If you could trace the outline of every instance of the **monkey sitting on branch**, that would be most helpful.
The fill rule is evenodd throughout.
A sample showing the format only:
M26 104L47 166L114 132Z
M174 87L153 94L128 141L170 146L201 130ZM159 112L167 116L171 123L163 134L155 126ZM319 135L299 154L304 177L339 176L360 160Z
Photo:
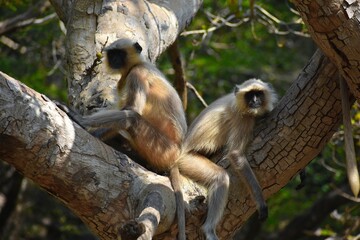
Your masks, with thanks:
M141 54L142 48L138 43L134 43L126 39L122 39L115 42L106 48L106 54L107 64L113 69L121 73L121 78L118 83L117 88L119 96L119 110L103 110L88 116L81 116L67 109L62 107L74 121L96 135L100 139L105 141L120 134L130 143L132 149L153 169L157 172L168 172L175 192L179 233L178 239L185 240L185 211L180 182L180 173L201 184L208 188L208 213L203 228L207 240L216 240L217 238L214 232L217 224L221 218L227 201L227 195L229 184L229 176L225 170L201 155L182 151L182 144L187 128L184 112L180 98L176 91L155 66L144 60ZM130 229L145 229L140 226L124 226ZM134 233L140 235L130 237L136 239L143 233ZM134 221L129 221L130 225L139 224Z
M253 131L256 119L271 111L274 107L274 103L277 101L277 97L271 85L257 79L250 79L235 87L234 93L229 94L217 100L203 110L190 126L186 135L183 149L187 152L200 153L206 156L210 156L224 150L224 155L229 161L249 190L257 205L259 217L262 220L267 218L268 212L267 206L262 193L262 190L247 160L246 151L253 138Z

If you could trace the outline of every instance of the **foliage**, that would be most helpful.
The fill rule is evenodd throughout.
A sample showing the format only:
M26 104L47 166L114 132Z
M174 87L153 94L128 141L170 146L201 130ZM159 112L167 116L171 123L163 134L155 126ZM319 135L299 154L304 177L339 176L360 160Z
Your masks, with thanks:
M229 10L224 2L205 1L204 5L191 24L180 37L180 44L185 66L188 81L193 84L208 103L232 90L234 85L253 77L272 83L278 91L282 95L296 77L297 73L305 64L315 49L311 39L297 36L291 33L284 35L274 34L272 29L262 23L260 17L255 16L237 27L227 26L220 19L230 19L234 14ZM299 17L290 12L288 6L284 4L276 4L276 1L258 1L257 3L270 12L275 14L281 19L288 21L296 21ZM203 107L192 94L189 98L190 103L188 114L190 122ZM239 22L244 18L249 18L249 7L245 0L240 12L240 17L234 17L228 23L233 25ZM203 33L189 34L197 30L204 31ZM163 57L160 62L164 63L168 59ZM212 32L213 27L218 28ZM167 68L172 67L167 64Z
M64 53L64 35L59 26L59 21L56 17L39 24L34 24L24 28L20 28L3 36L12 41L13 43L9 45L5 43L4 39L0 39L0 70L11 75L15 78L20 80L30 87L52 98L65 101L66 97L66 93L64 77L64 71L59 64ZM13 17L25 11L38 1L22 0L16 1L4 1L4 7L0 7L0 21ZM39 18L47 16L53 12L49 9L42 14Z

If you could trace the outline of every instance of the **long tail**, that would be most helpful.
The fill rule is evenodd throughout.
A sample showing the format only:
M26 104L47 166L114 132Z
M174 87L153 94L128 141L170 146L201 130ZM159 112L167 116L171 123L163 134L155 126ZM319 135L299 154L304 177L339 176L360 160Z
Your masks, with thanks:
M179 168L176 166L170 170L170 180L172 184L175 194L177 210L178 228L178 240L186 240L185 227L185 209L182 191L181 190L181 182Z
M347 174L349 183L352 191L355 197L357 197L359 193L360 188L360 184L359 173L356 162L356 158L354 145L352 133L352 129L350 113L351 107L349 103L349 94L346 82L341 76L340 79L340 84L342 104L343 118L344 131L345 149L346 158Z

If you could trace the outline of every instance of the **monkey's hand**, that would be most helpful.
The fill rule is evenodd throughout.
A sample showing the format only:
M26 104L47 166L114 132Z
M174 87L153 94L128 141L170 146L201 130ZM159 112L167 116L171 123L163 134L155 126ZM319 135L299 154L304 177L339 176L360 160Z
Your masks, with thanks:
M305 186L306 182L306 170L305 168L301 170L299 174L300 178L300 183L297 185L295 189L298 190L302 189Z
M65 105L66 104L61 103L57 101L54 101L54 102L58 108L59 108L68 115L71 120L75 122L80 126L85 129L87 129L85 125L84 127L84 120L83 116L78 113Z
M268 209L267 205L261 205L258 209L258 219L261 221L265 221L267 219L268 215Z
M144 233L146 229L143 223L139 223L135 220L132 220L128 222L123 226L119 229L119 233L122 239L132 240L136 240L137 239Z

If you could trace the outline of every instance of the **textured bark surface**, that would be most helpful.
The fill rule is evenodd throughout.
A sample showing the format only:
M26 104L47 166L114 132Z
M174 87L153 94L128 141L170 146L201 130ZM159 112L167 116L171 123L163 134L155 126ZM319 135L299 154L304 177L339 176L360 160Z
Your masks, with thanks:
M161 220L159 233L168 229L156 239L173 239L176 232L175 226L170 226L174 217L174 199L168 179L144 170L130 160L100 142L75 125L44 96L34 92L3 74L0 83L2 105L0 123L1 141L8 143L9 147L0 149L0 157L14 166L27 177L33 180L62 201L70 208L102 239L113 239L122 223L137 216L140 207L144 205L141 201L155 192L162 197L162 203L152 214ZM273 112L260 124L250 155L252 164L267 197L281 189L298 171L306 166L321 150L323 146L338 126L341 113L336 67L318 51ZM248 218L255 210L254 204L247 191L239 181L235 174L229 169L232 181L229 201L222 221L218 228L218 234L223 239L229 239L233 234ZM201 223L203 203L197 199L205 193L186 180L184 185L190 213L187 217L187 239L198 239L202 236L198 229ZM221 162L223 166L228 166L228 162Z
M38 184L54 196L58 198L86 223L92 231L102 239L116 239L118 229L124 222L134 218L139 214L139 207L145 199L150 202L149 206L158 206L151 214L161 216L160 232L166 230L173 222L175 214L175 201L170 183L167 178L145 170L130 160L124 155L115 151L90 135L80 127L74 125L63 111L57 108L55 104L44 96L30 89L8 76L0 72L0 142L7 147L0 147L0 159L6 161L12 165L25 176ZM156 204L151 204L152 200L148 193L158 193L162 197L161 202L156 196Z
M51 0L58 14L65 23L67 29L66 52L68 74L69 98L70 104L84 113L100 107L111 107L117 101L113 91L120 76L110 72L99 58L103 52L103 48L120 38L127 38L137 41L143 48L142 55L153 63L165 49L173 43L181 31L189 24L202 3L200 0L192 1L146 1L142 0L132 1L119 1L81 0L73 1Z
M316 43L338 68L343 77L345 78L353 95L358 99L360 99L360 26L360 2L356 0L335 0L319 1L295 0L294 3L298 9L304 21L308 28L312 38Z

